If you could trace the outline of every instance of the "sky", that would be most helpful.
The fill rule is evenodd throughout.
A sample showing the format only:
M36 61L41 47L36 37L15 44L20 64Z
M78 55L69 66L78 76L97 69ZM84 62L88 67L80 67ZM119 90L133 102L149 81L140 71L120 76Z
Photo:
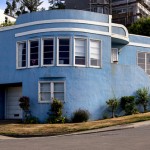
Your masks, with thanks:
M5 10L6 6L6 0L0 0L0 8L1 10ZM40 0L43 1L42 5L39 7L43 7L47 9L49 5L48 2L48 0Z

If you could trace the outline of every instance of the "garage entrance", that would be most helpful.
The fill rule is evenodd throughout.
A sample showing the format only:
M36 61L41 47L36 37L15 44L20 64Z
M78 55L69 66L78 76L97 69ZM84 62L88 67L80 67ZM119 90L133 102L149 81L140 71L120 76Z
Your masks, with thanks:
M22 87L20 86L18 87L10 87L6 88L6 92L5 103L5 119L22 119L22 110L19 106L19 101L18 101L19 99L22 95Z

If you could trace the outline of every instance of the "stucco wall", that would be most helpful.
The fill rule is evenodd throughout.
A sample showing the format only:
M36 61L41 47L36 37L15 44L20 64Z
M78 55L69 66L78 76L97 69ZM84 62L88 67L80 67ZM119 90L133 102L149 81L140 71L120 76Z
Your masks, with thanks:
M51 24L47 23L23 27L9 30L1 31L0 34L0 61L1 59L0 68L1 72L0 77L0 84L13 83L22 83L23 91L23 96L29 96L31 100L31 108L32 114L40 118L41 121L44 121L47 116L47 114L50 104L38 103L38 82L44 80L53 81L57 81L61 80L66 82L66 98L64 104L64 113L67 117L71 116L73 112L79 108L88 109L91 115L90 118L92 120L101 118L106 107L106 100L115 96L115 97L119 98L122 96L134 95L135 91L139 88L144 87L150 87L150 81L149 77L141 68L137 66L137 52L139 49L139 47L131 45L120 45L116 43L112 43L110 35L96 34L80 32L54 31L56 32L43 32L31 34L15 37L15 33L20 33L37 29L54 28L60 27L93 29L97 31L101 30L102 31L109 32L102 27L98 27L95 25L88 25L80 23L66 23L55 23ZM64 67L60 66L43 67L20 69L16 69L16 42L21 41L38 38L47 37L72 37L72 39L77 36L80 37L85 37L89 39L97 39L102 41L102 68L79 67L73 66ZM17 22L18 25L24 23L41 20L60 19L74 19L98 21L105 23L109 22L108 21L108 16L95 13L71 10L65 10L60 11L52 11L40 12L31 14L27 14L20 17ZM111 64L111 50L112 44L114 48L115 47L122 47L119 51L119 60L118 64ZM140 42L150 44L147 39L148 38L138 37ZM146 51L150 51L150 48L140 47L140 51L141 50ZM130 37L132 42L136 41L135 37ZM73 44L72 47L73 50Z

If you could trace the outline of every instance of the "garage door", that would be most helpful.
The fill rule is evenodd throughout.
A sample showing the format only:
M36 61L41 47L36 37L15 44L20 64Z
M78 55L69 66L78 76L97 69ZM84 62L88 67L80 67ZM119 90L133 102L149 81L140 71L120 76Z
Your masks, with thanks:
M6 91L6 114L5 112L6 116L5 118L8 119L22 119L22 110L19 106L19 102L18 100L22 95L22 87L9 87Z

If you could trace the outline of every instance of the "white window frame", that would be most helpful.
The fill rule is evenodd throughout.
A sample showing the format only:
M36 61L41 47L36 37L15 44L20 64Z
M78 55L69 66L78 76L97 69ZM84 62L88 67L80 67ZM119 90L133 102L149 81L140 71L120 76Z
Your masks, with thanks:
M119 49L117 48L111 48L111 63L115 63L114 64L118 63L119 59L118 55L119 51ZM118 54L117 52L117 60L115 62L113 59L112 51L113 49L117 50Z
M28 49L27 40L22 40L24 41L17 41L16 44L16 69L24 69L28 67L28 62L27 58L28 54L27 51L28 53ZM18 44L21 43L26 43L26 67L19 67L18 62L19 61L18 58L18 51L19 53L18 48Z
M45 37L41 38L41 67L44 66L54 66L55 64L55 38L53 37ZM45 39L49 39L53 40L53 64L47 64L49 65L44 64L44 59L43 55L44 49L44 40L47 40Z
M150 52L142 51L137 51L137 62L137 66L144 70L145 73L149 76L150 76L150 74L147 73L147 69L148 71L147 66L147 54L150 54ZM138 65L139 64L138 59L138 53L144 53L145 57L145 63L144 61L145 68L146 69L144 69Z
M88 67L88 54L89 50L88 52L89 48L89 42L88 38L84 37L74 37L74 46L73 44L74 48L74 52L73 56L74 54L73 61L73 66L84 67ZM81 39L86 41L85 47L86 45L85 50L85 65L80 65L75 63L75 50L76 52L75 44L75 40L77 39Z
M63 83L64 85L64 100L61 102L65 102L66 100L66 82L64 81L39 81L38 84L38 103L52 103L53 102L54 94L54 84L57 83ZM51 100L47 101L41 101L40 96L40 92L41 94L40 89L40 84L42 83L49 83L51 87L51 93L50 91L51 95L51 99L50 97Z
M91 38L89 40L89 59L88 57L89 63L89 67L98 68L102 68L102 40ZM99 66L95 66L91 65L91 60L90 53L91 55L90 51L91 52L90 46L90 42L91 40L94 41L98 41L100 46L100 54L99 59L100 63L99 61L100 65Z
M59 37L57 37L57 47L56 52L57 50L57 54L56 57L57 55L56 62L56 66L71 66L72 64L72 37L68 37L67 35L67 37L61 36ZM59 39L69 39L69 44L70 42L69 49L69 64L59 64Z
M35 38L37 39L29 39L28 42L28 68L33 68L41 66L40 65L40 38ZM31 66L30 63L30 42L32 42L33 41L38 41L38 65Z

